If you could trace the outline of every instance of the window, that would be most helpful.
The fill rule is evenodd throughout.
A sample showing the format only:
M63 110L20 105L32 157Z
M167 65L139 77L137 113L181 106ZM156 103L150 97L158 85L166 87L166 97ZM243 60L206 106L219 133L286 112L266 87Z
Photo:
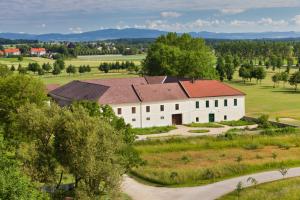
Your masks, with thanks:
M164 105L160 105L160 111L164 111Z
M134 118L131 120L134 122L137 120Z
M227 115L224 115L224 120L227 120Z
M136 112L136 107L132 107L132 114L135 114Z
M228 102L227 99L224 99L224 107L227 107L228 106Z
M196 122L199 122L199 117L196 117Z
M164 116L162 116L159 118L163 120L164 118Z
M150 106L146 106L146 112L150 112Z
M237 106L237 99L234 99L234 106Z
M149 121L150 121L150 117L147 117L146 120Z
M199 109L200 105L199 106L199 101L196 101L196 109Z
M218 100L215 100L215 107L218 107Z
M120 108L117 109L117 114L120 115L122 114L122 109Z
M179 104L175 104L175 110L179 110Z
M209 101L206 101L206 108L209 108Z

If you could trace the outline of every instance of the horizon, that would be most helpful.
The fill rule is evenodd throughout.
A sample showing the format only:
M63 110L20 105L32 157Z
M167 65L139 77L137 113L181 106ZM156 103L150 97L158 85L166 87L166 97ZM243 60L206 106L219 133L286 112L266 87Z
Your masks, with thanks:
M94 30L98 30L111 28L118 29L130 28L151 29L172 32L201 32L203 31L221 33L269 32L281 32L300 31L300 2L295 0L264 0L266 1L250 0L239 1L233 0L216 0L209 2L205 2L194 0L164 0L142 1L134 0L130 1L124 0L109 1L103 0L87 0L83 2L78 0L65 0L61 2L57 0L12 0L0 2L0 6L2 9L2 14L0 18L0 32L5 33L20 33L37 34L58 33L63 34L89 32Z

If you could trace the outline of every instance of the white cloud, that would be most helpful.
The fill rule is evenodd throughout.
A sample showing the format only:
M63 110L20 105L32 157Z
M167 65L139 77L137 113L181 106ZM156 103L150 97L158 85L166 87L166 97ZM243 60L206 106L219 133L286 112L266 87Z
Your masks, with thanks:
M296 25L300 25L300 15L296 15L292 20Z
M245 11L245 9L239 8L224 8L220 10L221 13L226 14L233 14L231 15L236 14L237 14L241 13Z
M73 33L82 33L83 31L81 27L70 27L69 30L70 31Z
M230 21L229 25L238 27L245 26L253 25L260 26L258 25L265 26L271 26L276 27L281 26L285 26L289 25L289 22L284 20L274 20L271 18L261 18L261 19L256 21L238 20L234 20Z
M162 18L177 18L181 16L183 14L176 12L169 11L167 12L166 10L165 12L161 12L160 14Z

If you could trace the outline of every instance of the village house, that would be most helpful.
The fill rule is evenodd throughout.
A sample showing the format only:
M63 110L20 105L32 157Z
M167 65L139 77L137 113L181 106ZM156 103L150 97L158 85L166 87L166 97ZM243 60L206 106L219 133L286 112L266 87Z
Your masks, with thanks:
M17 48L11 48L3 50L4 55L7 56L17 56L21 55L21 53L19 49Z
M32 56L42 56L46 54L46 49L44 48L31 48L30 53Z
M49 92L49 94L59 105L63 106L68 105L77 100L87 100L96 101L100 104L110 105L113 109L117 116L124 118L125 122L130 124L134 127L146 127L188 124L193 122L197 123L216 122L231 120L238 120L245 116L245 94L238 90L216 80L197 80L193 81L185 79L180 79L164 76L146 77L109 79L78 81L73 81Z

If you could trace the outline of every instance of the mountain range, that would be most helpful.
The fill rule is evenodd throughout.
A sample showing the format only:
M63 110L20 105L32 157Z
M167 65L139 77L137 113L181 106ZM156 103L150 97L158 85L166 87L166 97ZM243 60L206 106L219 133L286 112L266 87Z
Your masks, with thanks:
M11 33L0 33L0 38L11 39L24 39L28 40L51 41L94 41L99 40L118 39L154 38L169 32L164 31L149 29L145 29L127 28L125 29L106 29L81 33L63 34L56 33L42 34ZM209 32L204 31L200 32L189 32L194 37L199 37L207 39L227 39L231 40L240 39L240 40L247 39L280 39L289 38L291 39L296 38L300 38L300 32L269 32L229 33L223 33Z

